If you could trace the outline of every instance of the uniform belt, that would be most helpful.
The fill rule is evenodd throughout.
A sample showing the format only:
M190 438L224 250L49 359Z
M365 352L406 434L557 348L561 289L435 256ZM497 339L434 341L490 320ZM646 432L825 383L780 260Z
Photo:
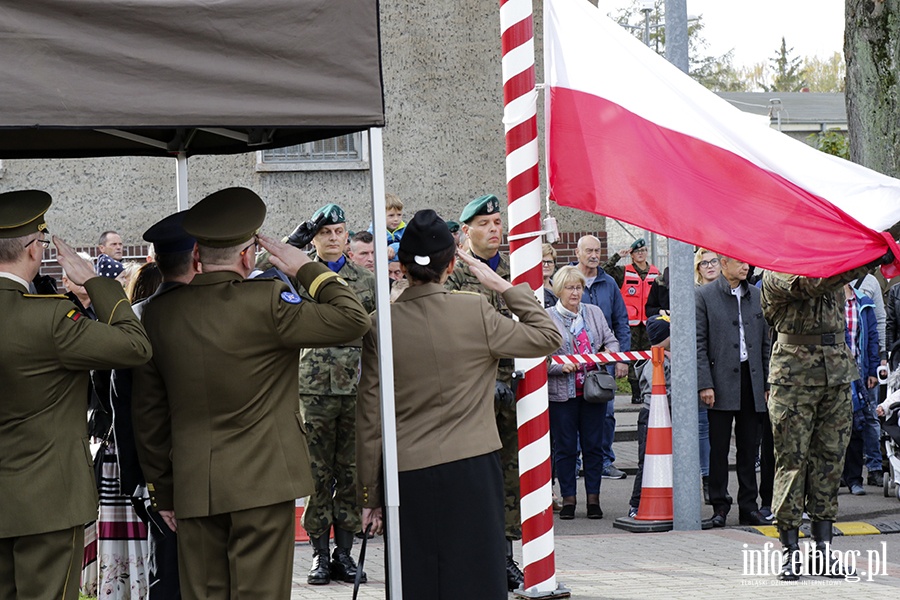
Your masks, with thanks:
M810 335L788 334L778 332L776 342L787 344L796 345L836 345L844 342L843 335L832 333Z

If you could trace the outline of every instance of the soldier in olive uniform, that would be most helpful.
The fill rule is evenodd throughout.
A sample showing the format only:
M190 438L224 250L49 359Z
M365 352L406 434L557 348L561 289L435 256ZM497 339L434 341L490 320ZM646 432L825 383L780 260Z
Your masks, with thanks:
M503 446L499 453L504 476L505 502L505 529L507 544L507 573L509 590L516 589L524 580L523 574L513 559L512 542L521 538L520 491L518 463L518 441L515 396L511 389L514 359L500 359L496 381L495 408L497 426ZM503 226L499 200L493 195L485 195L471 201L463 210L460 217L463 231L468 237L470 244L469 254L489 266L498 275L508 281L510 277L509 255L499 251ZM449 290L476 292L485 296L490 304L505 317L513 318L502 295L485 287L464 262L458 262L445 285Z
M265 216L265 205L255 193L243 188L230 188L210 195L189 210L182 228L198 240L195 255L203 270L189 284L172 287L156 295L144 308L142 319L155 349L155 360L135 371L133 411L137 446L153 509L178 533L178 555L182 597L192 599L249 597L273 599L290 597L294 538L294 500L313 491L303 420L296 407L297 364L301 347L330 347L359 338L370 326L368 315L344 280L324 265L313 263L301 250L256 233ZM292 274L307 289L312 300L296 296L282 280L246 278L254 266L257 239L268 251L275 267Z
M129 305L121 285L114 280L96 276L92 265L79 257L62 239L54 238L59 260L73 284L86 286L99 320L88 319L66 296L29 294L30 283L39 271L45 248L49 245L44 217L52 198L44 192L31 190L0 194L0 328L0 379L3 383L3 400L0 404L0 536L0 600L23 598L74 600L78 597L80 566L84 550L84 524L97 518L98 501L87 434L86 409L89 370L132 367L147 361L151 355L150 341Z
M309 535L313 549L313 563L308 575L308 583L315 585L328 584L332 578L353 582L356 575L356 565L350 553L355 532L360 531L360 509L356 500L356 400L360 347L350 346L302 350L300 358L299 375L300 410L306 427L315 492L305 500L302 524ZM309 256L312 260L327 267L344 279L368 312L375 311L375 279L371 272L347 259L343 253L347 236L344 211L337 204L328 204L315 212L310 221L317 229L312 240L315 251ZM336 544L332 559L329 563L329 535L333 525ZM297 292L307 298L308 291L302 285Z
M799 550L799 529L804 511L808 513L817 548L822 551L832 540L832 524L837 514L837 493L852 422L850 382L860 376L845 340L844 284L867 273L872 266L865 266L828 278L811 278L768 271L763 276L761 303L765 317L775 328L768 379L771 386L768 409L773 431L776 467L773 502L780 538L784 548L783 564L779 580L797 580L802 569Z

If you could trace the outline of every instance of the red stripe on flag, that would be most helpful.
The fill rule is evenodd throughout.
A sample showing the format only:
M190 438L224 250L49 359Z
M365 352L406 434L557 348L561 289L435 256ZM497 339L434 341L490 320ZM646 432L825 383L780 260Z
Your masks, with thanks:
M765 268L816 277L844 272L883 256L889 246L883 237L827 201L727 150L651 122L606 99L572 89L553 87L550 94L550 117L548 127L548 169L551 198L559 204L609 216L685 242L736 255L740 259Z
M646 444L645 455L672 455L672 431L671 427L649 427L647 435Z

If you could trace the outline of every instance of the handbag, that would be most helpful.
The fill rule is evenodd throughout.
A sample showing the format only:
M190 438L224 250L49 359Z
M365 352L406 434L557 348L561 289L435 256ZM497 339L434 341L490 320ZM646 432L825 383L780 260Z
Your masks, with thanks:
M586 373L583 385L583 397L586 402L594 404L599 404L606 403L614 399L617 388L615 378L602 368L597 370Z

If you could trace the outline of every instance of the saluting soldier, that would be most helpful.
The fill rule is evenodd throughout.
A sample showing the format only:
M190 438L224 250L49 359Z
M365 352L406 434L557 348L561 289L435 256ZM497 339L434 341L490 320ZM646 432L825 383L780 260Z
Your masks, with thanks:
M203 270L188 284L166 289L145 306L142 317L158 359L135 371L133 410L138 451L152 506L178 535L181 593L187 599L250 597L272 599L290 597L294 534L294 499L310 494L313 488L303 422L297 407L297 364L301 347L327 347L357 339L369 329L368 314L343 279L296 248L256 233L264 220L266 207L257 194L244 188L228 188L208 196L189 210L183 222L184 230L198 240L195 255ZM254 267L257 239L270 253L271 263L294 276L308 291L312 300L296 296L285 283L274 279L245 279Z
M878 262L827 278L813 278L768 271L762 277L761 304L764 316L775 328L768 378L771 387L767 405L773 432L775 459L773 506L783 550L782 569L778 576L780 580L794 581L800 577L803 566L799 548L799 533L803 512L807 512L811 520L811 531L819 553L827 550L832 540L832 526L838 511L837 494L846 450L851 432L852 410L849 383L859 377L859 371L845 341L844 285L870 271ZM812 574L823 574L825 562L819 554L811 568ZM834 574L834 564L830 556L826 561ZM894 259L890 251L883 260L889 262Z
M332 578L351 583L355 581L357 566L350 553L355 533L361 529L360 509L356 499L356 399L360 349L357 345L303 350L300 355L299 376L299 393L300 409L306 428L315 491L305 501L302 525L309 535L313 550L313 562L307 578L309 584L318 585L328 584ZM310 255L311 259L338 274L348 285L368 312L375 311L375 279L371 272L347 259L343 252L347 236L344 210L334 203L319 208L309 221L316 228L312 243L315 249ZM333 525L336 550L329 562L329 539ZM301 297L308 298L308 290L302 285L297 289ZM367 581L363 573L360 581Z
M515 396L512 390L512 376L515 361L511 358L500 359L495 387L496 421L502 445L500 456L504 476L506 557L508 586L512 591L524 582L524 576L513 558L512 541L521 539L520 493L518 462L518 441ZM498 198L493 195L484 195L469 202L460 215L463 233L468 236L470 247L468 254L486 265L502 279L510 281L510 266L508 253L498 251L502 240L503 223ZM475 292L485 296L488 301L498 312L507 317L513 318L503 295L483 285L466 262L459 262L446 282L446 287L450 290Z
M513 286L486 265L466 255L459 255L470 273L490 291L501 296L520 321L498 314L480 293L448 291L442 285L454 268L456 245L448 228L433 210L421 210L411 219L398 250L399 259L410 285L391 306L394 357L393 374L395 384L400 504L400 536L403 591L406 598L437 600L462 599L496 600L508 598L503 552L503 477L497 451L502 447L494 421L494 391L499 357L543 357L557 349L563 341L555 325L527 285ZM360 498L364 508L364 524L372 523L378 532L382 527L383 483L376 332L372 329L364 338L359 398L358 455L360 474ZM458 327L462 321L472 325L468 328Z
M87 433L86 400L90 369L128 368L146 362L151 356L150 342L129 305L122 286L115 280L97 276L92 266L59 238L53 237L60 262L72 283L86 287L99 320L88 319L66 296L29 294L29 282L38 274L45 249L49 244L44 216L51 203L51 195L38 190L0 193L0 328L0 379L3 383L3 400L0 404L0 538L0 600L27 598L77 599L84 544L84 524L97 518L98 500Z

